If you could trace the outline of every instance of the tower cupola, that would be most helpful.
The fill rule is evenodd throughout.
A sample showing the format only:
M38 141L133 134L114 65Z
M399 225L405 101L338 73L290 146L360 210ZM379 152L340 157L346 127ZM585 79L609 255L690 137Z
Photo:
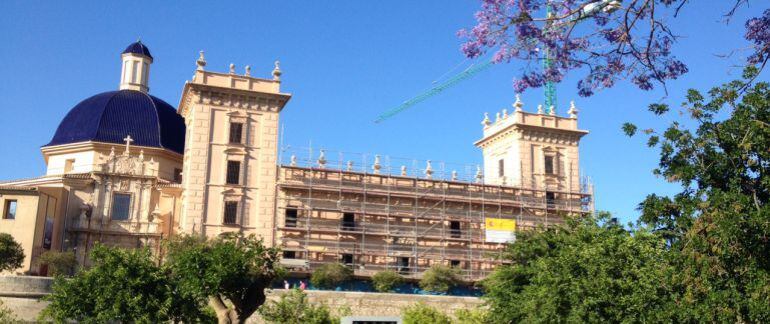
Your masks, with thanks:
M147 93L149 89L148 84L150 65L153 61L152 57L149 50L140 40L131 44L123 51L121 56L122 60L122 72L119 90L134 90Z

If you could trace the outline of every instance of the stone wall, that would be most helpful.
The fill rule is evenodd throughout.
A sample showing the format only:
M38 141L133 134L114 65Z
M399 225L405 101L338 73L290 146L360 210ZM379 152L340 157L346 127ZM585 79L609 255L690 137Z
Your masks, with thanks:
M349 309L353 315L368 316L399 316L404 308L417 303L423 303L441 310L452 315L456 310L464 308L468 309L476 307L482 304L481 299L474 297L440 296L380 293L358 292L318 291L307 291L308 296L311 303L322 303L327 305L335 312L344 309ZM12 310L21 320L34 321L39 313L48 304L38 299L50 293L53 279L44 277L18 276L0 276L0 299L6 307ZM283 289L268 290L268 300L276 300L287 291ZM256 315L248 322L255 323L262 323L261 319Z

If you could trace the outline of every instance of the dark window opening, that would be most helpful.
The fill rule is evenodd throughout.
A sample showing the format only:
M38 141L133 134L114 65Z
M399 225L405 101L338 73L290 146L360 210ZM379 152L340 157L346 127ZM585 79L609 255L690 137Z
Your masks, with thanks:
M283 258L286 259L296 259L296 251L283 251Z
M175 168L173 178L174 176L174 182L179 183L183 182L182 181L182 169L178 168Z
M548 208L554 208L555 206L555 193L551 192L546 192L546 201Z
M297 209L291 208L287 208L285 212L285 227L297 227L298 213Z
M498 176L501 177L505 176L504 167L504 159L500 159L498 162Z
M238 202L232 201L227 201L229 202L225 202L224 223L225 224L235 224L237 216Z
M355 222L355 217L354 213L345 213L343 214L342 225L342 230L346 230L350 231L354 230L356 225Z
M461 236L461 225L459 221L450 221L450 232L451 238L460 238Z
M461 266L461 262L458 260L450 260L450 267L457 268L459 268Z
M228 161L227 166L227 170L226 183L229 184L239 184L240 182L240 162L238 161Z
M116 220L128 220L129 216L131 200L131 195L127 194L115 193L113 196L113 204L111 210L111 219Z
M346 266L352 266L353 264L353 255L351 254L342 254L341 259L341 263Z
M546 174L555 174L554 165L554 157L552 156L545 156L545 166L544 164Z
M410 271L409 266L409 257L400 257L398 263L398 271L402 273L407 273Z
M230 143L238 144L242 143L242 137L243 123L230 123L230 127L229 140Z
M17 201L15 200L5 200L5 205L3 219L7 219L11 220L15 219L16 215L17 205Z

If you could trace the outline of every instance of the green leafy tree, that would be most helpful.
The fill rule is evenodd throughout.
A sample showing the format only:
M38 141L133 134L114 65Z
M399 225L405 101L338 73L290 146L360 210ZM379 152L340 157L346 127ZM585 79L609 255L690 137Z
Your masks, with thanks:
M23 249L21 245L13 239L12 235L5 233L0 233L0 272L14 270L22 266L23 261L25 257Z
M200 317L198 303L182 298L174 293L174 285L168 279L164 269L156 265L148 249L130 249L112 248L97 244L91 252L91 259L94 264L90 269L80 272L72 278L57 277L54 282L52 294L43 298L49 303L41 315L41 319L62 323L73 321L85 323L125 322L142 323L155 323L173 320L182 320L186 322L193 322ZM193 304L187 307L180 307L182 303ZM183 309L189 310L193 314L181 312Z
M271 323L302 324L332 324L340 322L340 318L333 315L329 307L324 304L314 305L309 302L306 293L298 289L293 289L281 295L279 299L269 301L260 307L258 311L264 320Z
M401 285L404 281L403 277L395 271L391 270L387 270L376 273L372 278L373 285L376 291L381 292L390 292L394 290L397 286Z
M313 286L324 289L332 289L345 282L351 279L353 275L353 270L340 263L330 263L323 265L314 271L310 280Z
M74 253L72 252L47 251L40 255L37 262L48 266L48 274L51 276L55 276L60 275L69 276L73 274L76 266L77 266L77 261Z
M171 272L172 280L177 283L177 288L181 295L195 300L206 301L215 312L219 323L243 323L266 301L265 290L281 272L278 264L279 249L266 247L261 239L257 239L254 235L245 236L240 234L226 234L215 239L207 240L191 236L181 236L174 239L167 244L168 253L167 264Z
M455 313L456 323L461 324L485 324L490 322L487 310L482 308L475 308L473 309L458 309Z
M437 324L452 324L452 318L433 307L426 305L422 303L418 303L404 309L402 313L403 323L406 324L422 324L426 323Z
M462 282L460 271L458 269L443 265L434 265L424 272L419 284L422 289L427 291L444 293L449 291L452 288L458 285Z
M750 67L745 70L743 78L712 89L705 94L695 90L688 91L681 113L690 119L685 122L676 121L662 131L648 131L648 145L660 148L659 167L653 171L671 182L681 184L681 191L672 197L650 195L640 204L641 222L654 226L655 230L667 238L676 257L672 263L676 270L669 279L677 294L677 311L671 314L672 318L685 322L770 322L770 219L770 89L768 82L750 83L758 73L756 68ZM667 114L670 109L666 104L650 105L650 111L657 115Z
M490 309L487 314L490 321L497 323L538 322L653 322L665 319L661 312L669 307L669 291L663 283L663 278L667 272L665 240L643 229L627 230L609 217L605 212L596 217L569 220L565 227L554 227L523 233L518 237L517 242L508 246L504 252L504 260L511 261L510 265L500 266L483 283L486 293L485 298Z

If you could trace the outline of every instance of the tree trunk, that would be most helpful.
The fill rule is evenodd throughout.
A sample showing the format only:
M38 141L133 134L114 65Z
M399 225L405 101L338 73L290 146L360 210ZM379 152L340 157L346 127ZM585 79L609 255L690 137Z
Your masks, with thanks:
M213 308L216 314L218 320L218 324L227 324L240 323L238 316L234 309L229 308L222 300L219 296L210 296L208 304Z

